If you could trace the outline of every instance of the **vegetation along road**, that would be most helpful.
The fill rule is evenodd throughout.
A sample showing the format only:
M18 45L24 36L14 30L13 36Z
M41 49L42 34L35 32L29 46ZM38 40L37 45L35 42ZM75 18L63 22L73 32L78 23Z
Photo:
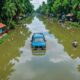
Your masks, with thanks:
M80 1L78 0L63 0L63 2L60 0L47 0L47 4L46 2L43 2L41 6L35 11L34 12L34 7L30 2L30 0L0 0L0 23L4 23L6 26L4 29L0 28L0 37L5 34L4 38L0 38L0 80L80 80ZM38 49L39 50L33 50L31 47L31 38L33 34L34 33L43 33L46 39L46 50L42 50ZM76 40L78 44L76 48L74 46L73 48L72 42L74 41Z

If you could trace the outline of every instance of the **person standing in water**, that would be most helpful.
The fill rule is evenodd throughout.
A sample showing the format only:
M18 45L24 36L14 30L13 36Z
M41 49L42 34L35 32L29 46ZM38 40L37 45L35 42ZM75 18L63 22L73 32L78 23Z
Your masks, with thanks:
M75 39L72 43L72 45L75 49L76 48L78 47L78 43Z

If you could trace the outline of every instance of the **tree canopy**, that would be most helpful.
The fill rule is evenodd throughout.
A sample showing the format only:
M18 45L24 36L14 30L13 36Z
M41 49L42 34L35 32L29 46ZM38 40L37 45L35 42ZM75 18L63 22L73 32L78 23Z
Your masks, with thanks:
M17 20L19 16L31 14L33 10L33 6L30 2L30 0L0 0L0 21L4 23L9 26L14 26L12 25L18 21L19 20Z
M41 5L37 11L43 14L48 14L49 16L52 15L52 16L55 15L57 16L57 14L63 14L64 12L65 15L69 13L71 13L78 19L80 19L80 0L47 0L47 4L44 3L46 2L43 2L44 4Z

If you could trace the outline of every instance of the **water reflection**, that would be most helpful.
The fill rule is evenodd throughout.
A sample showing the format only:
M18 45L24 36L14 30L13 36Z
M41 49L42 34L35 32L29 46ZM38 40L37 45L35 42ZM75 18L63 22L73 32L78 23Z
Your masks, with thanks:
M13 67L15 66L15 64L19 62L19 57L22 55L19 53L19 49L22 45L23 46L24 43L26 38L30 35L29 34L28 30L24 27L23 28L19 26L22 26L24 24L20 23L22 24L18 26L20 27L18 27L14 30L8 35L10 37L7 39L6 40L3 44L0 44L0 80L9 80L9 75L10 77L12 73L16 71L15 70ZM31 18L30 20L29 24L31 22ZM19 33L22 32L23 34ZM24 33L26 35L23 35Z
M77 68L78 70L80 73L80 66L79 64Z
M74 59L71 58L65 50L64 52L64 46L60 44L59 43L58 39L53 35L48 33L48 30L46 30L45 26L42 21L41 21L36 17L35 16L31 24L29 25L27 25L27 26L32 33L28 39L26 40L25 44L26 45L19 50L22 52L22 53L19 59L19 62L15 63L14 70L15 68L15 72L13 72L12 77L11 75L9 80L66 80L64 79L69 80L80 80L80 74L78 70L77 71L77 67L80 63L79 64L80 60L79 62L80 59L79 58L74 60ZM37 51L37 52L32 51L30 44L31 44L30 39L31 41L31 37L34 32L43 32L45 36L47 41L46 44L47 42L47 47L45 52ZM42 54L42 53L46 53L45 54L44 56L39 56L34 54Z
M44 56L46 52L46 50L33 50L32 48L32 55L37 56Z
M10 78L7 76L11 75L11 73L15 71L13 68L14 64L10 63L2 63L4 64L0 64L0 80L8 80Z
M79 36L80 32L80 29L78 28L74 28L66 29L67 27L66 25L66 28L61 27L61 25L54 19L55 20L48 19L45 17L46 18L43 17L41 18L40 18L46 26L46 28L50 30L50 33L54 34L56 38L58 38L59 41L58 42L64 46L65 52L66 50L68 54L71 58L76 59L78 57L80 57L80 45L77 45L79 46L75 49L73 48L72 43L74 40L77 40L78 44L80 44L80 36L79 38L80 34Z

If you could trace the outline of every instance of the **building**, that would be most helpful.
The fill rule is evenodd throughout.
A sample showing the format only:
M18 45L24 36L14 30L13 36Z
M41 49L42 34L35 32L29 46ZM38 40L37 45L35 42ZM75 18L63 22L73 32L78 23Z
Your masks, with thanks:
M66 19L69 21L74 21L74 17L75 18L73 13L69 13L66 15Z
M4 33L5 29L5 27L6 25L2 23L0 23L0 35L2 35Z

